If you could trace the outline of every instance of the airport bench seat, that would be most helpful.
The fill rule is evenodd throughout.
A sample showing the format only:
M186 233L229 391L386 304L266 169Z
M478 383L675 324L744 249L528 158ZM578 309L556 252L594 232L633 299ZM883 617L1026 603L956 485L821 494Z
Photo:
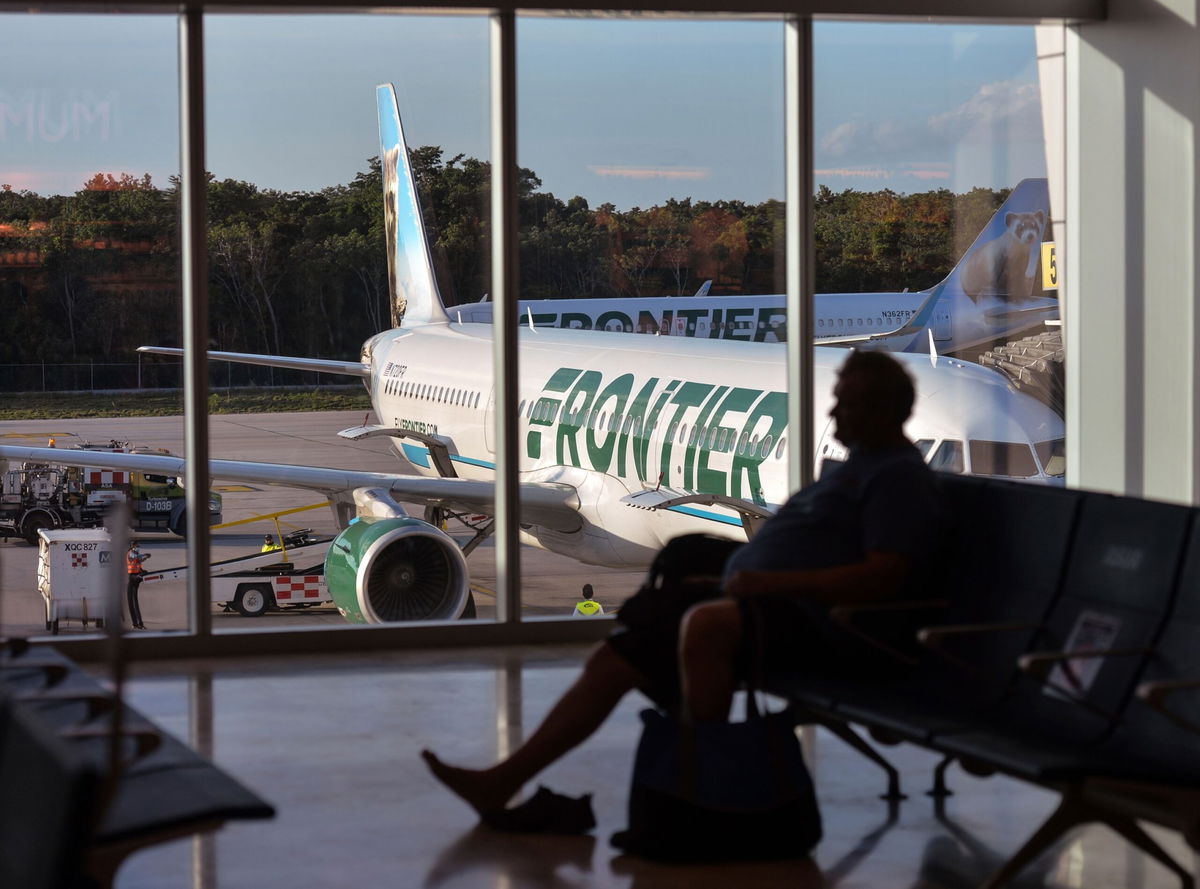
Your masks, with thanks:
M1089 821L1103 822L1174 871L1187 887L1194 882L1136 823L1137 817L1180 830L1193 848L1200 848L1200 645L1200 526L1194 509L1127 498L948 477L943 483L954 519L955 539L944 560L955 587L942 589L947 605L938 623L921 631L925 651L876 680L776 676L768 686L804 706L824 725L837 720L862 726L878 737L915 743L945 755L934 793L945 793L940 774L955 758L976 775L998 772L1060 792L1061 807L985 885L1000 886L1071 827Z
M76 886L88 844L92 818L100 788L99 774L85 756L15 701L12 695L0 684L0 807L0 885L29 889L62 889Z
M116 783L104 792L105 803L88 832L86 868L89 876L102 886L111 882L124 859L141 848L176 838L219 828L228 820L269 818L275 815L273 807L206 758L152 724L132 708L125 706L121 713L120 771ZM106 775L116 704L108 691L72 663L70 673L49 687L36 669L19 668L21 658L13 658L0 673L0 692L58 743L65 744L91 775ZM33 661L60 664L64 659L56 652L38 649ZM9 810L11 797L4 788L4 808ZM4 741L0 739L0 758L4 755Z

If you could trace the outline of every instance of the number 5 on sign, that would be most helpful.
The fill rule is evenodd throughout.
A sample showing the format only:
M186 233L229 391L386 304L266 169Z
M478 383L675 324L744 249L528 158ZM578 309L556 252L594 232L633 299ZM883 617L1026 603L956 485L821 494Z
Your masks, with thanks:
M1055 242L1046 242L1041 245L1042 279L1042 289L1047 290L1058 289L1058 269Z

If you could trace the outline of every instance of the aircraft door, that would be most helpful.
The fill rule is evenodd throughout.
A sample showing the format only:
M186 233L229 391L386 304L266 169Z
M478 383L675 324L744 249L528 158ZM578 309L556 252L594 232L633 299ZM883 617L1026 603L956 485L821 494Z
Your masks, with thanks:
M489 454L494 455L496 451L495 440L495 390L493 386L489 390L486 402L484 421L484 440L486 449Z
M822 476L828 462L844 462L848 457L848 449L833 436L834 423L825 417L823 431L819 434L815 451L815 458L814 477L818 479ZM821 424L819 420L816 427L821 430Z
M935 341L947 341L952 339L953 335L953 326L951 309L949 305L942 304L936 307L934 312L933 325L933 335Z

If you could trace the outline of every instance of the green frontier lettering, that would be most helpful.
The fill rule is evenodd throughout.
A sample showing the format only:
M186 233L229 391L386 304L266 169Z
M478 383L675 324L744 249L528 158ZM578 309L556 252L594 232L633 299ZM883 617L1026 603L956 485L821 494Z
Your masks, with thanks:
M776 442L787 426L787 398L784 392L767 392L754 407L748 418L736 449L730 474L730 497L749 499L756 503L763 503L762 484L758 468L765 458L762 447L751 447L750 442L755 436L756 429L764 419L768 421L769 427L757 442L769 435ZM743 491L742 474L745 474L746 487Z
M723 430L727 428L720 425L727 412L747 412L756 399L763 394L761 390L734 388L726 395L712 415L709 427L715 430ZM728 494L728 479L725 472L708 468L708 461L711 451L707 448L702 448L697 461L696 486L698 491L723 495ZM750 431L745 431L735 440L733 450L736 455L738 442L748 442ZM736 433L735 429L730 429L730 433Z
M627 418L622 427L617 447L617 475L623 478L627 476L627 465L626 456L628 443L631 431L633 436L633 454L636 473L639 479L644 480L646 476L645 469L645 447L640 445L644 428L648 428L646 424L647 411L654 390L660 379L652 376L642 387L630 406Z
M687 408L699 406L715 386L711 384L684 382L671 402L676 408L668 425L666 434L663 439L660 460L660 468L663 484L671 485L671 462L675 436Z
M625 479L630 467L640 481L659 481L646 475L651 468L650 446L661 421L663 426L656 467L664 484L678 483L687 489L764 503L760 467L787 428L787 401L785 393L678 380L663 382L657 377L648 378L633 396L636 380L632 373L622 374L605 385L601 371L562 367L554 372L531 411L527 450L530 458L541 458L543 433L534 427L555 427L555 457L558 463L608 473L615 463L616 475ZM695 412L678 480L671 477L677 435L689 409ZM714 454L731 454L729 472L708 465ZM728 414L744 414L744 423L734 419L730 425L723 425ZM586 429L585 454L580 454L579 433ZM664 416L669 404L675 408Z
M626 373L613 380L595 399L593 414L599 412L603 428L596 422L588 423L587 440L588 457L593 469L602 472L607 472L612 462L613 450L618 440L618 428L615 424L622 419L634 381L634 374ZM603 436L603 442L598 441Z
M555 398L541 397L533 407L530 416L530 430L527 436L527 456L534 461L541 459L542 449L542 433L532 427L539 426L552 427L562 400ZM544 392L565 392L574 380L582 373L582 369L570 368L559 368L551 377L544 387ZM562 457L560 444L558 458L560 464Z
M578 379L563 404L556 436L556 458L559 465L568 464L577 467L582 467L576 438L580 430L588 423L593 402L603 378L599 371L590 370L583 373ZM564 443L569 447L570 455L565 458L564 451Z
M646 481L649 468L648 464L649 446L661 412L680 381L675 380L668 383L658 397L644 424L634 440L634 454L635 466L639 480Z
M684 466L683 487L690 490L694 489L694 468L696 464L697 448L707 457L707 449L712 446L708 443L708 417L719 400L730 387L720 386L715 389L712 395L701 409L692 427L684 457Z

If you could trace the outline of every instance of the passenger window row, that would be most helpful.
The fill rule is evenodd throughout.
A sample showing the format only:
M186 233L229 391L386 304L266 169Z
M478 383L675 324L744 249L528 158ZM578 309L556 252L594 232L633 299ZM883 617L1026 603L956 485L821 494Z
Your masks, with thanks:
M389 379L385 384L385 394L394 395L433 402L478 409L481 393L459 388L397 379Z

